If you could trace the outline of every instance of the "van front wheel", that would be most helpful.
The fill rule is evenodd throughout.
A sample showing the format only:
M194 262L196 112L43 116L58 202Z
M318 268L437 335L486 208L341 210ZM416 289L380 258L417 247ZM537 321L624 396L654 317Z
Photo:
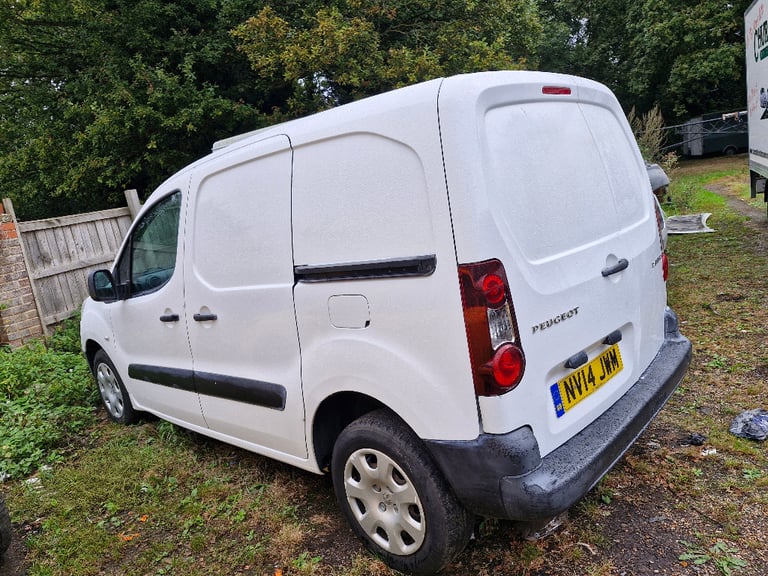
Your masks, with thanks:
M129 396L112 362L103 350L99 350L94 356L93 367L93 372L99 391L102 402L110 419L121 424L131 424L137 421L138 417L133 407Z
M332 456L331 469L336 497L354 532L368 547L394 569L415 574L431 574L437 572L462 551L471 536L473 517L459 502L422 443L403 422L387 410L377 410L363 416L346 427L337 439Z

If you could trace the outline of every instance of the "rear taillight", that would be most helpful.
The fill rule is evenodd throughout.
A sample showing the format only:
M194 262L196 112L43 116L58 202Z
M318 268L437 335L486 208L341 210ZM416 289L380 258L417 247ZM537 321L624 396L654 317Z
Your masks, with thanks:
M669 273L669 264L666 252L666 247L663 236L664 220L664 216L658 202L654 197L655 212L660 245L662 253L662 265L663 279L666 283L668 279Z
M503 394L515 388L522 378L525 366L525 359L519 340L519 334L504 267L499 260L489 260L483 262L459 265L459 272L464 316L476 394L480 396L491 396Z

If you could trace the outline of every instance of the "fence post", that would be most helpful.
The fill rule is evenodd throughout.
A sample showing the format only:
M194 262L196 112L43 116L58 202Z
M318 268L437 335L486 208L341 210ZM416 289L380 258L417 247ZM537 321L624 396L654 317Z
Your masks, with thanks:
M18 233L13 205L10 199L4 199L0 209L0 337L2 342L15 346L21 345L27 341L48 333L41 320L42 317L34 284L30 280L24 244Z
M130 212L132 220L136 220L135 219L142 205L139 200L138 193L136 189L129 189L124 191L128 208Z

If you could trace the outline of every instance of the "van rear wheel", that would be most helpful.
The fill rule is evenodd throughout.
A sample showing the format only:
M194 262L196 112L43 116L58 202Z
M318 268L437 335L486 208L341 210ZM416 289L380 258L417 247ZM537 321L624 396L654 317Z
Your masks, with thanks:
M112 362L103 350L99 350L94 357L93 372L99 391L102 402L110 419L121 424L131 424L137 421L138 417L133 407L129 396Z
M464 549L471 535L474 517L464 509L435 465L423 444L407 426L389 411L377 410L363 416L346 427L337 439L332 456L331 471L337 500L354 532L370 549L394 569L415 574L431 574L440 570Z

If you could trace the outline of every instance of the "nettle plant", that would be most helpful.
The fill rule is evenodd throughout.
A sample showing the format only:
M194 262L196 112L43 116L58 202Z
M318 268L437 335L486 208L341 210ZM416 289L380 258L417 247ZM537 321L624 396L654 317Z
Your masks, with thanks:
M87 364L77 349L77 322L66 323L48 342L36 341L20 348L0 350L0 478L20 477L31 473L44 464L56 461L60 458L59 451L69 436L81 430L92 421L94 396Z

